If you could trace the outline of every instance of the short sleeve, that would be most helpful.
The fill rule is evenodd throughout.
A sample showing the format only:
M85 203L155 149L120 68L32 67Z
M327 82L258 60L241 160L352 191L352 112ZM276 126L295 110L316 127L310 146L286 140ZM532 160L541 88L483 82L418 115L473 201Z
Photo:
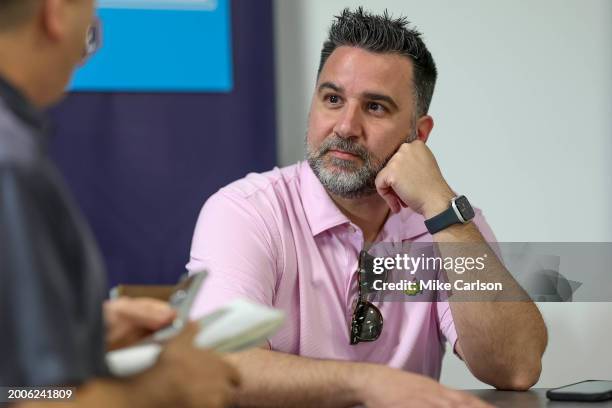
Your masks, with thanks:
M443 337L452 346L453 352L455 349L456 342L458 337L456 332L452 315L449 303L446 301L441 301L436 303L437 312L438 320L438 324L440 332Z
M101 265L95 265L99 270L92 270L82 259L91 259L84 250L87 240L78 234L73 219L56 187L41 174L0 167L0 282L0 386L36 386L70 384L79 384L93 377L105 374L103 326L101 312L101 295L104 285L103 276L99 281L94 275L102 272Z
M277 249L274 243L274 235L262 212L246 197L222 190L211 197L206 203L201 211L195 229L187 269L192 273L206 269L209 275L195 301L191 316L194 319L235 299L242 299L268 306L273 305L277 276Z
M453 318L449 303L446 301L441 301L436 303L438 321L438 325L442 338L446 339L452 347L452 349L456 354L456 344L458 337L455 327ZM493 251L499 255L499 249L497 245L496 238L492 230L486 221L480 210L476 208L473 221L483 236L486 242L491 244Z

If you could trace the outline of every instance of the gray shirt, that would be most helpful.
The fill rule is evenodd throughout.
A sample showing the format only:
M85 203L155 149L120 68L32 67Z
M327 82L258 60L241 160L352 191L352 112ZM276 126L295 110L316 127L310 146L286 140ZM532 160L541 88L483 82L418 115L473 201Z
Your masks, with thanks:
M93 377L106 375L107 371L104 361L104 331L102 313L102 303L106 290L105 275L97 246L91 233L45 149L44 119L17 90L0 77L0 386L30 386L79 384Z

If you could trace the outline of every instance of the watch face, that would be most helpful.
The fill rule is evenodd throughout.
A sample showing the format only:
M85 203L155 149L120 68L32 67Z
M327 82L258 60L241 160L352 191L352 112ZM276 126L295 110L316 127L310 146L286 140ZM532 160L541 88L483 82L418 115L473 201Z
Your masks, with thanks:
M455 204L465 221L472 219L473 218L475 214L473 209L468 200L465 196L460 196L455 200Z

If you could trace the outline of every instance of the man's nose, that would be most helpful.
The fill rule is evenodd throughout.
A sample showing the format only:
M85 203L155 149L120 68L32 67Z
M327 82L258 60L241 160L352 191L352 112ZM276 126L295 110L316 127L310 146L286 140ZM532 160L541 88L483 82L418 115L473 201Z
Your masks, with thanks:
M335 126L333 130L339 136L343 138L358 137L362 135L362 122L361 113L358 104L346 104L342 109Z

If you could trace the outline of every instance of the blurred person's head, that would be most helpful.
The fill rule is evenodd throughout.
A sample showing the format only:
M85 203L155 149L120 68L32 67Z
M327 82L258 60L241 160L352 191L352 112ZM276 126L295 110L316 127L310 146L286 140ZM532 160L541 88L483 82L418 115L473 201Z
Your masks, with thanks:
M23 92L35 104L40 107L48 106L61 97L74 69L84 57L86 36L94 15L95 0L0 0L0 74Z
M375 193L375 177L402 143L409 142L417 138L426 141L433 126L433 119L427 115L434 90L437 73L435 64L421 37L421 33L410 27L405 17L393 18L386 13L379 15L371 14L359 8L353 12L346 8L333 22L322 50L316 87L311 103L306 144L308 162L326 189L333 194L346 198L364 197Z

